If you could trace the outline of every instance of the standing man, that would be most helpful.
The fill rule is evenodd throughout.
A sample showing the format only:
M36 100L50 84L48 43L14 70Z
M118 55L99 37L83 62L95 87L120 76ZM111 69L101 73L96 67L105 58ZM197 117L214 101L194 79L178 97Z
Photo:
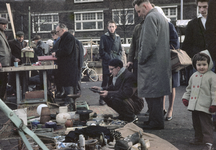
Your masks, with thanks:
M60 38L59 46L57 51L52 53L52 54L53 57L57 57L58 71L58 78L60 82L60 86L61 86L64 88L66 95L73 94L74 94L74 90L77 84L77 71L78 71L76 55L76 41L73 35L68 32L68 29L66 25L61 23L56 27L56 33ZM71 99L66 98L65 104L70 104L68 105L72 106L73 100Z
M209 4L208 13L206 24L206 38L207 48L209 51L214 62L215 60L216 62L216 39L215 41L216 37L216 0L209 0ZM216 73L216 68L215 71Z
M133 67L133 72L137 79L138 67L138 58L137 60L138 56L139 46L139 40L140 34L142 27L142 23L143 25L144 19L143 21L136 25L133 32L131 45L130 46L128 57L128 61L127 66L129 67L131 64Z
M19 66L20 65L25 62L20 61L22 60L21 57L21 50L25 47L27 46L27 42L24 41L24 33L22 31L18 31L17 33L16 31L16 39L11 40L8 42L10 46L11 50L12 56L14 59L17 58L19 62ZM16 85L16 81L15 72L11 72L10 74L9 72L9 85L13 86L12 87L12 89L15 93Z
M103 75L103 79L101 87L106 87L108 84L108 82L110 74L108 64L110 60L115 58L121 60L122 56L121 38L120 37L115 31L117 27L116 23L113 21L109 21L108 24L108 32L101 36L100 41L99 53L102 60ZM105 105L105 102L104 102L102 97L100 97L99 104L101 105Z
M79 50L78 51L78 82L77 86L78 84L77 89L78 90L76 91L81 92L81 80L82 72L83 62L84 52L84 48L82 42L81 42L76 38L75 38L76 42L77 45ZM69 32L75 37L75 32L76 31L72 30Z
M208 12L208 1L210 0L197 0L197 4L200 14L199 16L195 18L188 22L185 33L185 38L182 47L183 51L184 49L190 57L193 58L194 55L199 52L206 49L207 48L205 36L205 25ZM193 72L193 68L192 65L186 68L186 81L188 82L189 79L195 70Z
M9 21L5 18L0 17L0 68L5 67L7 67L11 65L12 56L10 47L7 41L4 31L6 30L8 22ZM5 95L8 78L7 80L7 73L5 72L0 72L0 99L2 99L3 100Z
M171 70L169 42L169 26L167 21L157 10L153 8L149 0L134 0L133 5L139 17L145 19L144 23L142 24L142 28L139 41L138 66L138 96L146 99L148 105L149 113L149 125L144 125L143 129L164 129L164 125L163 102L163 95L169 95L171 90L170 84L171 78Z

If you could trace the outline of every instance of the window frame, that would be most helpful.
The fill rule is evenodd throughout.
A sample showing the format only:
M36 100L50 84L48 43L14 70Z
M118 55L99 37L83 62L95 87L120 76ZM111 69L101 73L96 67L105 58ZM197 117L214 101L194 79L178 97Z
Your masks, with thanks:
M171 21L174 21L170 18L175 18L175 22L178 18L178 9L177 5L174 5L170 6L160 6L162 9L164 11L163 9L168 8L168 15L165 14L167 18L171 19ZM175 8L176 15L170 15L170 8ZM164 12L164 13L165 13L166 12Z
M128 19L127 15L128 17L128 13L126 13L125 17L126 17L125 21L126 20L125 26L126 25L134 25L135 23L134 19L135 21L135 17L134 13L135 15L134 10L134 8L126 8L124 9L112 9L112 18L114 21L115 14L113 13L118 11L119 21L119 22L116 22L117 25L124 25L124 24L120 22L121 21L121 16L125 16L123 14L121 14L121 11L125 10L123 11L128 11L132 10L133 12L133 14L130 15L133 15L133 23L128 23Z
M97 2L101 2L105 0L82 0L78 1L74 0L74 3L86 3Z
M35 24L36 24L38 25L39 23L42 24L42 22L38 21L41 19L38 17L45 16L51 16L52 21L50 22L44 22L44 24L50 24L52 25L52 29L48 31L40 31L40 26L38 26L38 29L37 33L49 33L50 31L55 29L55 25L59 24L59 13L43 13L41 14L31 14L32 20L32 32L35 33L36 33L35 28ZM58 15L56 16L58 16L58 21L54 21L54 16ZM35 23L34 22L34 17L37 17L38 19L39 20Z
M103 10L99 10L97 11L84 11L74 12L74 21L75 31L83 32L90 31L103 31L104 29L104 15ZM85 23L86 22L95 22L96 24L96 29L83 29L83 23ZM95 16L96 19L94 20L83 20L83 14L90 14L88 13L93 13L97 14ZM98 25L97 22L102 22L102 28L100 29L98 29ZM77 23L81 23L81 29L79 30L77 30ZM102 19L97 19L98 15L98 13L102 13ZM77 14L80 14L80 20L77 20Z

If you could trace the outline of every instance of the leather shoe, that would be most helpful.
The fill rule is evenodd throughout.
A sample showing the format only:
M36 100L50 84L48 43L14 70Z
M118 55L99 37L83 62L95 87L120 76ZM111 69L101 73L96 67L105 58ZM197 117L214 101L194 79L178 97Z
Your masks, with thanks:
M143 129L150 130L160 130L165 128L163 127L154 127L149 125L145 125L144 124Z
M100 105L105 105L106 103L105 104L104 100L100 99L99 102Z

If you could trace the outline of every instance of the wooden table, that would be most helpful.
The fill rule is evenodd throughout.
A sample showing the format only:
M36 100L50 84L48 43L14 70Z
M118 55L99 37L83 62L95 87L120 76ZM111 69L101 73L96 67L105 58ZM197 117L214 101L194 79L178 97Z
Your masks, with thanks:
M51 65L35 66L24 66L20 65L17 67L12 66L10 67L2 67L4 68L0 69L0 72L6 72L10 73L11 72L15 72L16 74L16 91L17 101L17 105L27 103L36 103L47 102L47 77L46 70L48 70L57 69L57 65ZM34 70L39 70L43 71L43 78L44 94L44 99L33 99L29 100L25 99L22 98L22 94L20 86L20 80L19 76L20 72L27 71L31 71Z

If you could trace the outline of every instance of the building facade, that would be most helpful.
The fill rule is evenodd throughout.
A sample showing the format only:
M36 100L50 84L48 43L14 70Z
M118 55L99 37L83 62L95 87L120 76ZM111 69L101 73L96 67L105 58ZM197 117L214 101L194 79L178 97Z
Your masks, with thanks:
M99 43L101 35L107 32L107 22L110 20L115 20L118 26L116 31L121 37L122 43L126 44L130 44L131 38L133 31L134 26L142 21L137 15L132 6L132 0L0 0L0 16L3 17L9 18L8 11L7 13L6 3L10 3L15 29L17 31L22 30L25 34L25 39L27 39L29 35L29 11L31 16L30 20L31 38L32 38L37 34L41 36L44 41L51 39L50 31L54 29L58 23L64 23L68 26L69 30L75 30L76 36L80 41L89 41L92 39L95 43ZM175 24L176 20L179 20L181 15L181 0L151 0L151 2L157 6L162 7L167 17ZM197 9L195 0L188 0L184 1L183 8L183 19L191 19L197 16ZM6 32L7 38L12 40L13 36L10 22L8 28Z

